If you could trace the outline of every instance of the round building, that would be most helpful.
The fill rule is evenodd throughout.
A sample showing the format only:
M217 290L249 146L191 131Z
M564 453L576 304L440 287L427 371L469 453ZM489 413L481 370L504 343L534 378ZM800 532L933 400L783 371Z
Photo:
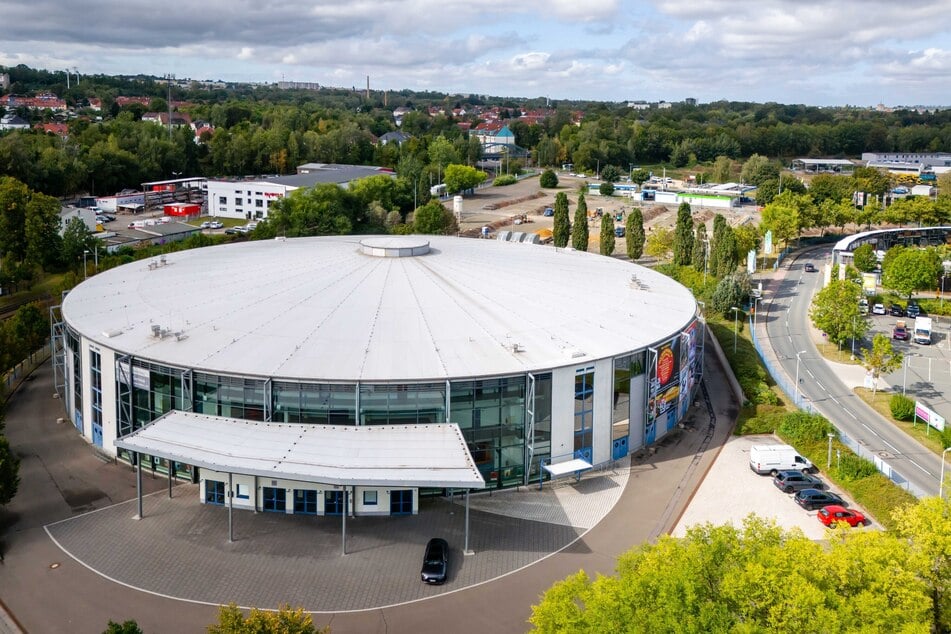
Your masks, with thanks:
M244 242L178 252L105 271L78 285L62 301L62 322L54 325L54 363L57 385L70 419L83 436L105 453L130 460L129 446L137 446L144 468L187 475L202 483L203 502L223 503L222 482L236 474L235 506L275 511L332 514L340 511L340 493L348 483L357 513L415 513L419 495L480 480L490 489L539 482L558 464L575 459L598 466L658 440L685 415L702 369L702 327L691 291L664 275L618 259L545 246L439 236L343 236ZM172 419L155 456L126 439ZM442 465L439 456L459 450L451 441L431 434L448 426L462 436L461 463Z

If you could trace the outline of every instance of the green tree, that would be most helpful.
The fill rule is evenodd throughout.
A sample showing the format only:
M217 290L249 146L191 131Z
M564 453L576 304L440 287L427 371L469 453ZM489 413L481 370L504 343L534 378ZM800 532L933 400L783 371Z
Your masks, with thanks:
M743 183L758 186L764 182L771 179L778 179L780 169L778 164L770 162L768 158L754 153L747 160L743 165L741 169L740 178Z
M909 298L917 291L937 288L937 281L942 271L941 258L935 249L904 249L889 259L887 255L883 263L882 285L899 293Z
M644 246L644 251L647 255L663 261L670 259L674 241L674 232L667 227L657 226L648 236Z
M102 634L144 634L135 620L127 620L121 623L122 624L109 620L107 628Z
M600 254L609 256L613 255L616 245L613 220L610 214L604 214L601 219L600 234Z
M208 634L267 634L271 633L290 634L329 634L329 628L317 628L313 623L312 617L301 608L293 609L286 605L282 606L275 612L252 608L247 616L233 603L219 608L218 622L207 627Z
M83 220L78 217L74 217L68 223L63 233L62 242L62 256L67 266L74 266L78 263L83 263L84 253L88 251L91 252L95 250L97 241L87 227Z
M677 266L684 266L690 264L694 245L694 229L690 203L683 202L678 208L676 226L674 235L673 250L673 264Z
M323 183L310 188L303 188L293 191L290 195L275 202L269 212L268 222L259 224L255 232L255 237L269 238L281 235L292 237L351 234L358 225L356 218L365 210L363 206L353 193L331 183Z
M896 524L895 533L910 546L910 557L905 560L907 567L929 588L927 605L931 608L931 632L951 632L951 501L934 497L927 497L912 505L907 505L892 514Z
M580 192L574 217L574 221L571 230L571 240L573 248L580 251L587 251L589 240L589 230L587 222L587 208L584 193Z
M765 235L765 231L772 231L774 241L782 240L787 247L791 240L799 235L801 223L799 208L791 198L781 196L764 207L761 217L761 230Z
M873 381L873 393L877 391L877 379L883 374L891 373L901 366L903 358L902 353L894 351L891 338L884 334L879 333L874 336L871 349L863 348L863 366L872 373Z
M8 441L5 436L0 435L0 505L5 505L9 503L16 494L20 480L19 475L20 460L10 446Z
M442 183L442 172L450 163L459 163L459 158L455 149L451 142L442 135L432 140L428 148L428 154L431 164L436 167L438 182Z
M636 169L632 170L631 175L631 179L635 184L640 185L649 180L650 176L650 172L648 170L641 168Z
M878 265L878 261L873 247L870 243L865 243L853 250L853 265L861 272L873 272Z
M24 260L27 252L26 223L27 207L32 194L26 185L14 178L3 176L0 180L0 257L10 256L17 262Z
M620 177L620 171L615 165L607 165L601 169L600 177L603 182L612 184L617 182Z
M631 209L626 221L625 240L627 255L633 261L639 259L643 254L646 238L643 223L643 216L640 208L635 207Z
M599 186L599 193L603 196L613 196L615 189L614 184L609 181L603 181Z
M732 307L738 308L744 304L749 296L751 288L750 278L745 271L738 271L725 276L718 282L711 299L711 308L725 317L733 317Z
M603 632L773 632L816 631L818 621L823 631L849 630L858 627L864 631L924 631L929 626L928 585L904 564L904 555L910 548L907 543L884 531L843 532L831 539L828 549L797 531L787 531L752 515L739 527L704 524L689 528L683 539L666 536L627 552L618 559L615 575L591 579L582 571L552 586L533 609L529 621L537 633L574 632L588 634ZM766 589L780 580L785 590L779 593Z
M432 200L415 211L413 225L415 233L434 235L452 235L458 232L458 224L453 213L436 200Z
M717 157L714 162L711 175L713 182L720 183L726 183L732 181L733 169L733 161L727 156L721 156L723 155Z
M553 230L553 242L556 247L563 248L567 246L571 235L571 225L569 215L569 202L566 192L557 192L554 205Z
M453 194L462 191L473 189L486 180L487 174L484 172L468 166L455 164L450 164L445 168L444 181L448 193Z
M717 278L721 278L732 273L736 268L738 262L735 236L732 229L727 223L725 218L718 213L714 218L714 225L713 238L710 246L709 263L709 271Z
M744 224L733 228L734 241L736 246L736 255L739 263L745 261L749 251L758 251L761 238L759 231L756 226L748 224Z
M707 233L705 224L701 222L697 224L691 256L691 263L696 270L702 272L706 271L708 242Z
M847 176L828 174L818 174L811 179L809 186L808 191L815 204L820 205L827 200L834 202L847 201L851 201L855 186L855 181L851 176Z
M868 324L864 316L860 314L858 304L861 294L860 287L849 280L833 280L815 295L810 310L810 317L814 326L828 336L828 340L841 346L847 339L861 338L867 332Z
M24 229L27 246L25 257L27 262L44 267L48 270L55 268L60 264L62 253L62 239L59 232L61 225L60 214L62 206L58 198L37 193L33 194L27 205ZM89 243L94 244L95 240Z
M857 167L853 172L853 177L855 184L855 191L865 193L877 197L883 196L890 188L890 179L888 174L876 168L864 167Z
M547 188L549 189L557 187L559 182L557 175L552 169L546 169L542 174L540 178L539 183L542 188Z

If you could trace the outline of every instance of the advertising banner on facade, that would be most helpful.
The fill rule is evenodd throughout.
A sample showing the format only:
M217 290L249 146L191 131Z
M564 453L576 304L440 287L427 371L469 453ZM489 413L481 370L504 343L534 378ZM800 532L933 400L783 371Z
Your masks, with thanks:
M655 349L651 349L652 358L649 369L647 421L645 432L645 441L652 444L657 438L657 424L666 424L666 430L671 428L677 423L680 388L680 334Z
M679 410L678 419L682 419L686 414L690 404L696 383L702 375L701 369L702 357L699 352L701 331L699 322L695 321L681 334L680 365Z

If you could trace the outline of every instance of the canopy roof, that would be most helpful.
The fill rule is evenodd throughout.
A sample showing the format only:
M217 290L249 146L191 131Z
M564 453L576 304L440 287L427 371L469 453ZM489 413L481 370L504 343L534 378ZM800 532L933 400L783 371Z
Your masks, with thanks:
M340 485L469 488L485 488L485 482L470 453L457 424L440 424L361 426L342 426L256 422L173 410L133 433L116 440L116 447L222 472Z

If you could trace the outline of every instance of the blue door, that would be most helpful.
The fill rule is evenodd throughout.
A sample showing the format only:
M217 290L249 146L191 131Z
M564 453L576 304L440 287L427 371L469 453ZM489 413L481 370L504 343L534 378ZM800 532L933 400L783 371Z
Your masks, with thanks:
M223 505L225 501L225 485L223 481L206 480L205 485L205 502L209 504Z
M325 491L324 509L325 515L340 515L343 513L344 497L343 491Z
M280 512L282 513L286 511L286 491L284 488L272 487L263 487L263 503L262 507L265 512Z
M410 488L406 490L394 490L390 492L390 515L408 515L412 514L413 506L413 492Z
M103 445L102 426L98 424L93 423L92 428L92 440L94 445L101 448Z
M612 458L615 460L625 457L629 454L628 446L629 436L623 436L625 437L618 438L613 441L612 452Z
M294 514L317 514L317 490L294 490Z

